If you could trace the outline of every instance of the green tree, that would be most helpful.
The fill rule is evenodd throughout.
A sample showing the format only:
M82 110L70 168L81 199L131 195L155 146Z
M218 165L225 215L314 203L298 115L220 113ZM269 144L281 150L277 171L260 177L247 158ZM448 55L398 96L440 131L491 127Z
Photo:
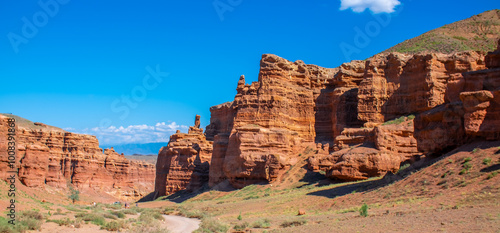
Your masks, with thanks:
M367 217L368 215L368 206L365 202L360 209L359 212L360 212L360 216Z
M69 199L72 200L73 204L77 201L79 200L79 194L80 192L76 189L74 187L71 183L68 183L69 191Z

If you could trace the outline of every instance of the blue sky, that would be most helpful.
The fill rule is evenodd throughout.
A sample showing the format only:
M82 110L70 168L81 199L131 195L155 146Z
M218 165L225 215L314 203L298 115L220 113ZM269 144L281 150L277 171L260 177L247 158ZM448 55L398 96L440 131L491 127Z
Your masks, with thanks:
M490 0L464 1L393 0L345 0L277 1L247 0L168 1L95 1L57 0L23 1L6 0L0 3L0 75L3 87L0 93L0 112L11 113L32 120L79 132L98 135L102 144L111 144L168 141L168 136L177 129L184 131L193 123L195 114L202 115L202 126L209 124L210 106L233 100L238 79L243 73L249 82L257 80L261 54L272 53L293 61L298 60L326 67L335 67L352 59L364 59L406 40L438 27L493 9L500 8L500 3ZM367 41L356 41L359 30L369 36Z

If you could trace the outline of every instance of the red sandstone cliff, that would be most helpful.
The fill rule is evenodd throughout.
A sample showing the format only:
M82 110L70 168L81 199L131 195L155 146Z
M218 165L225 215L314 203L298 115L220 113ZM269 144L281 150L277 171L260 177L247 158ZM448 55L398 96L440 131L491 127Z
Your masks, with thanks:
M102 150L96 137L88 135L70 133L60 129L42 124L28 122L24 119L16 117L16 130L17 160L16 167L19 179L23 184L29 187L42 187L46 185L59 188L66 188L69 182L81 190L91 189L108 193L120 198L137 199L150 193L153 189L155 173L155 168L153 164L128 160L111 149ZM7 117L0 114L0 172L3 178L7 176L4 174L7 170L7 153L4 147L6 141Z
M207 138L214 140L214 149L210 171L210 186L227 179L235 187L241 187L253 183L274 181L290 166L297 162L302 151L306 148L327 148L311 159L310 168L327 170L331 177L347 180L363 179L381 175L388 171L397 171L400 163L419 155L416 140L413 136L413 119L398 125L379 126L384 122L395 118L426 111L447 102L449 98L454 98L451 91L447 94L448 82L454 82L462 77L463 72L474 71L485 67L484 54L475 52L466 52L453 54L426 54L408 55L397 53L389 53L376 55L365 62L354 61L333 69L322 68L314 65L306 65L301 61L291 62L274 55L263 55L258 83L246 84L243 76L239 79L235 101L211 108L211 123L207 128Z
M447 103L425 112L417 116L415 123L415 135L418 141L418 149L425 153L437 153L460 145L469 140L473 139L500 140L500 41L499 39L497 51L488 53L485 59L485 64L487 69L471 72L467 72L460 76L454 78L447 86L447 98L450 103Z
M200 188L208 182L210 161L212 154L213 143L206 140L203 129L200 129L200 116L196 115L195 126L190 127L188 134L177 132L171 136L168 145L160 150L157 161L155 187L155 192L160 196L174 193L181 190L187 190L191 191Z

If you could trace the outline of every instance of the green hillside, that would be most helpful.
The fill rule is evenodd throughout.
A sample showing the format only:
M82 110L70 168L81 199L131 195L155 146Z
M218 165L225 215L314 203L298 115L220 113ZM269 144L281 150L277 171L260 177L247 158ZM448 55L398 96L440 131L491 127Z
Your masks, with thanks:
M419 36L405 41L383 52L400 52L404 53L433 52L439 52L446 53L468 51L492 51L496 49L497 42L500 37L500 10L490 10L463 20L452 23L430 31Z

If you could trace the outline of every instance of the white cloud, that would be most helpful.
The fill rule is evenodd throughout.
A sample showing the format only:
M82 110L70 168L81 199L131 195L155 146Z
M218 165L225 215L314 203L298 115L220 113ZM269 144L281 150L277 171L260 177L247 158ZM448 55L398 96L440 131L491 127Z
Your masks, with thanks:
M80 131L72 129L71 131L77 133L96 135L102 145L114 145L132 143L168 142L169 141L170 135L179 130L186 132L189 126L179 125L174 122L168 123L160 122L154 125L130 125L125 127L123 126L115 127L117 126L112 126L105 128L97 127Z
M345 10L350 8L355 12L362 12L366 10L367 8L371 10L372 12L377 13L390 13L394 12L394 8L402 3L399 2L401 1L395 0L339 0L341 1L341 5L340 10Z

